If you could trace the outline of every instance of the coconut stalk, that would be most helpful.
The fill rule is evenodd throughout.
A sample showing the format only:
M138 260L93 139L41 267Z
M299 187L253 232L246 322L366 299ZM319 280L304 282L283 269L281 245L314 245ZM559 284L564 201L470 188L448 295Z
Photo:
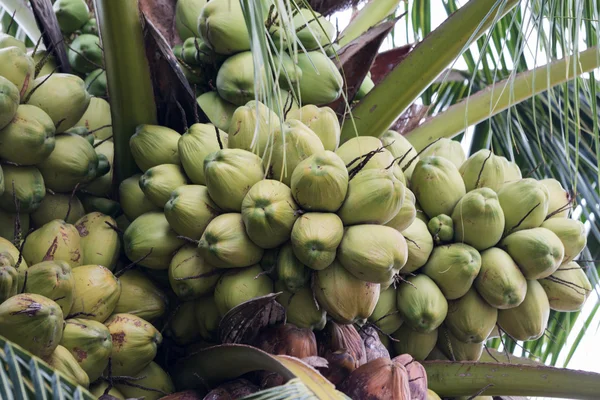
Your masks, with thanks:
M94 4L104 53L108 90L110 98L114 147L115 147L113 180L115 189L125 179L136 173L138 170L129 148L129 139L135 132L136 127L141 124L157 124L156 106L149 66L146 56L138 0L117 1L105 0L95 0Z
M38 27L34 16L31 9L29 8L26 0L0 0L0 6L6 10L11 16L14 12L14 20L18 25L26 34L33 43L37 43L37 42L41 36L41 33Z
M365 136L378 136L386 131L401 113L405 111L442 72L473 42L483 35L488 28L520 2L516 0L471 0L448 18L445 22L432 32L411 51L402 62L391 71L352 111L352 116L346 118L341 134L341 144L356 135Z
M570 56L519 74L512 78L496 83L450 107L445 111L435 116L431 117L418 127L406 134L407 138L418 152L434 140L444 137L451 138L464 131L466 127L476 124L507 109L512 106L582 74L591 71L600 66L600 60L597 47L592 47L580 53L576 56Z
M397 0L372 0L366 4L344 30L340 33L340 37L338 40L340 47L343 47L357 38L374 26L383 20L395 11L401 1Z

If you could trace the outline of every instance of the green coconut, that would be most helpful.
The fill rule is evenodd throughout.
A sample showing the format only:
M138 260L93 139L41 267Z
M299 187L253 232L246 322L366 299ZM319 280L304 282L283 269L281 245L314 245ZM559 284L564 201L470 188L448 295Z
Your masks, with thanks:
M113 134L111 112L109 103L104 99L97 97L92 97L89 102L89 104L81 117L75 124L75 126L83 126L93 133L94 137L99 140L111 139Z
M434 244L433 238L424 222L416 218L413 223L406 229L402 233L406 240L408 255L407 260L402 272L404 274L413 272L425 265L433 250Z
M305 210L314 211L334 212L338 211L344 202L348 189L348 173L345 165L341 158L331 151L325 150L326 151L316 153L303 160L297 165L292 174L291 183L292 194L297 203ZM395 182L391 177L389 182Z
M13 243L1 236L0 237L0 253L5 253L9 255L13 259L15 263L15 267L19 272L22 271L24 272L28 267L28 265L24 258L20 256L21 252Z
M71 314L85 315L87 319L91 319L100 322L104 322L114 311L122 290L120 281L114 276L110 270L100 265L85 265L73 269L72 273L75 281L75 292L73 305L71 309Z
M400 285L397 292L397 307L401 317L411 328L419 332L426 333L433 331L439 327L446 317L448 308L448 303L440 289L432 279L422 273L418 275L407 278L407 282Z
M363 99L375 86L375 84L372 79L370 75L372 75L368 72L361 84L353 99L353 101L359 101Z
M219 207L213 202L208 193L206 186L200 185L183 185L172 191L171 196L165 205L164 210L164 214L172 229L180 235L197 240L201 237L208 224L220 213Z
M310 51L297 54L297 65L302 71L302 78L299 83L300 94L300 98L303 104L325 105L337 100L341 94L343 85L343 79L334 62L328 57L319 51Z
M419 160L419 158L416 151L410 142L401 134L395 131L389 130L380 136L381 142L385 145L387 150L389 150L395 159L398 159L399 165L408 179L410 179L416 165Z
M573 203L573 199L570 193L564 189L561 183L555 179L545 179L538 181L545 186L548 192L548 209L546 218L567 218L572 207Z
M195 311L196 305L194 301L187 301L189 302L184 302L179 305L174 312L170 320L166 334L174 340L177 345L183 346L188 345L196 341L200 338L198 323L196 320L196 313Z
M220 66L227 57L225 56L216 54L200 37L190 37L185 39L179 51L173 50L176 56L182 59L187 66L193 66L202 68L208 66Z
M207 92L201 95L197 99L197 103L213 125L220 129L227 132L230 128L232 117L237 107L234 105L221 98L215 90L211 92Z
M35 65L33 59L22 50L14 46L6 48L0 48L0 75L12 83L17 87L21 101L23 101L35 85L34 81Z
M87 75L84 81L88 92L90 95L98 97L103 97L107 96L108 92L108 88L106 76L106 73L104 69L96 69Z
M506 158L502 157L501 158L504 168L505 182L516 181L522 179L521 171L518 165L513 161L508 161Z
M318 107L312 104L308 104L297 110L290 111L287 115L286 119L292 119L299 120L314 132L321 140L324 146L325 150L335 151L339 145L341 130L337 116L333 110L329 107Z
M196 322L198 323L199 333L202 338L206 341L213 342L217 342L217 335L219 324L221 320L221 316L217 307L213 294L212 293L195 301L196 311Z
M266 80L265 70L261 69L260 73L256 74L255 71L252 52L245 51L231 56L225 60L219 69L216 80L216 86L219 96L225 100L235 105L239 106L243 105L256 98L259 93L255 93L255 82Z
M540 227L550 230L559 238L563 245L564 249L564 256L561 263L567 263L575 259L583 250L587 244L587 236L584 224L578 220L558 218L550 218L543 223Z
M24 42L15 38L15 37L7 33L0 33L0 48L17 47L23 51L25 52L26 51L26 47Z
M393 347L397 354L408 354L418 361L422 361L426 359L434 348L438 338L438 330L434 330L430 332L426 333L417 332L406 324L404 324L391 336L397 340L393 342Z
M139 182L140 187L146 198L156 206L163 209L165 205L169 200L172 193L176 189L189 183L182 166L175 164L162 164L150 168L140 177Z
M291 241L295 255L303 264L314 270L322 270L331 264L334 260L336 256L336 251L342 240L344 234L342 222L336 214L330 213L320 213L312 212L310 213L305 213L296 220L291 233Z
M218 206L225 211L233 211L240 212L244 198L254 184L263 179L264 173L260 157L248 151L239 149L223 149L210 154L204 159L204 173L209 195Z
M17 207L15 200L17 201L20 212L26 213L30 213L36 210L40 205L46 193L46 189L44 180L38 168L31 166L17 166L6 164L2 166L3 184L5 189L0 197L0 207L5 210L11 212L17 212Z
M273 40L275 44L284 48L291 45L292 38L299 41L306 50L316 50L326 47L335 39L336 33L336 29L334 25L319 13L307 8L302 8L293 14L290 26L285 25L278 17L274 22L270 29ZM290 30L294 30L293 34Z
M83 27L84 24L90 19L89 10L85 1L83 0L58 0L53 3L53 9L61 31L68 35Z
M574 312L580 310L591 293L593 288L583 269L575 262L571 261L560 266L558 270L548 277L539 281L545 292L548 298L551 309L564 312Z
M6 78L0 75L0 141L4 141L6 135L4 128L11 123L16 114L19 106L20 98L19 88L13 83ZM4 146L0 147L0 152L2 152Z
M92 145L94 145L95 139L92 133L90 133L88 129L84 127L79 126L75 126L65 131L65 133L70 134L75 134L84 138Z
M46 50L42 50L38 48L34 53L33 49L27 52L27 55L33 59L35 66L35 77L48 75L56 70L57 65L56 58L50 53Z
M98 35L99 31L98 32L97 21L95 18L91 18L82 26L81 30L83 34L89 34Z
M81 192L78 196L83 206L86 213L98 212L115 218L116 216L121 214L121 210L120 203L110 199L102 197L93 196L82 193Z
M188 177L193 183L204 185L206 184L204 169L204 161L208 155L221 149L219 139L224 148L228 148L228 137L227 133L210 124L198 124L193 125L179 138L178 145L178 151L181 163Z
M139 181L142 175L140 174L136 174L122 181L119 187L119 198L122 209L129 221L133 221L141 215L146 213L160 210L160 208L154 205L144 194L139 185Z
M183 240L178 238L176 233L172 229L167 220L162 212L148 212L133 220L123 235L123 244L126 256L132 261L136 261L138 265L153 269L158 269L163 270L168 268L172 257L173 253L184 244Z
M466 156L464 151L460 142L446 138L440 138L421 152L420 157L422 158L434 156L441 157L452 162L458 170L466 160Z
M447 243L452 242L454 235L454 224L452 219L449 215L441 214L428 221L427 223L427 227L432 237L435 244L439 245Z
M132 386L124 384L116 384L117 389L128 399L135 398L142 398L145 400L157 400L167 395L175 392L175 388L171 379L167 372L161 368L156 362L151 362L142 370L133 376L134 381L137 386Z
M53 261L43 261L33 265L28 268L23 275L26 275L19 286L19 293L33 293L44 296L55 301L60 306L64 316L69 315L71 310L75 295L74 290L75 282L72 270L67 262L55 260Z
M403 323L397 308L396 291L395 287L390 287L384 290L381 290L379 298L376 306L368 320L374 324L386 335L390 335L397 331Z
M289 242L282 246L279 252L276 267L278 282L281 282L286 291L293 293L297 293L301 289L307 286L311 277L311 270L304 265L294 254L291 244Z
M31 233L28 237L23 248L23 256L29 265L33 265L43 261L47 261L58 260L67 262L73 268L82 265L83 255L80 239L77 229L72 225L67 223L62 220L56 219L44 225Z
M5 238L12 242L21 235L21 238L30 228L30 214L20 213L20 214L8 212L0 209L0 237ZM19 229L15 230L16 225ZM17 218L18 220L18 226L17 223ZM0 248L2 247L0 244Z
M0 335L22 347L34 355L42 358L50 356L59 344L62 338L64 323L63 314L59 305L53 301L43 296L29 293L22 293L5 300L0 306Z
M274 248L289 240L295 222L298 217L299 209L293 198L291 189L282 183L274 180L261 180L252 186L244 198L242 205L242 217L247 235L255 244L265 249Z
M241 5L241 4L224 0L212 0L203 7L198 20L198 29L200 36L216 53L221 54L228 55L250 50L250 39Z
M85 370L81 367L72 353L63 346L59 345L52 354L45 358L44 360L52 369L61 373L69 379L81 386L85 388L89 387L90 380Z
M153 321L163 316L167 310L167 297L163 291L159 288L142 272L135 270L129 270L118 277L122 288L120 296L113 313L126 313L135 315L147 321Z
M170 285L177 297L184 301L190 301L211 293L222 273L222 270L208 263L198 250L196 246L186 245L179 250L173 257L169 266L169 279Z
M505 221L505 234L514 232L520 230L538 227L543 223L548 213L549 203L549 192L544 184L532 178L526 178L518 181L508 182L503 185L498 192L498 199L504 213Z
M0 253L0 304L5 301L9 298L17 295L18 291L19 276L18 271L13 267L16 262L9 253ZM7 265L7 261L10 257L10 264Z
M229 134L229 147L246 150L263 157L270 143L272 142L276 127L280 125L280 120L276 114L261 102L252 100L237 108L231 117L231 121L228 132Z
M95 196L110 196L112 192L114 166L114 144L110 141L105 141L101 142L96 140L94 144L95 150L98 155L99 160L98 175L95 179L83 187L83 191ZM110 171L102 175L100 175L104 162L107 162L110 169Z
M89 391L95 398L100 398L106 392L109 387L109 383L104 381L98 381L90 386ZM125 396L118 390L114 387L111 387L107 394L113 397L118 400L125 400Z
M132 135L129 142L131 153L137 165L142 171L146 171L151 168L163 164L181 164L179 156L178 146L178 142L181 137L179 133L169 128L163 126L142 124L138 126L134 135Z
M512 338L524 341L535 340L541 337L544 333L548 322L550 311L550 307L548 298L541 284L535 280L528 280L525 298L519 306L508 309L501 309L498 313L498 326Z
M31 215L31 220L36 227L40 227L56 219L62 219L69 224L73 224L86 213L85 212L84 208L78 197L67 194L54 193L56 194L46 193L39 206Z
M83 251L83 265L96 264L104 266L112 271L115 269L120 252L121 244L118 232L113 228L117 226L117 222L111 217L98 212L94 212L83 216L75 222L75 227L79 233L81 246Z
M498 312L497 309L489 305L477 292L473 287L460 299L448 301L448 314L445 321L445 325L456 338L462 342L467 343L480 343L486 340L490 335L496 324Z
M218 216L209 223L204 232L198 244L198 251L205 259L209 263L219 268L239 268L252 266L261 260L263 253L263 249L256 245L249 237L246 232L242 215L238 213L226 213Z
M409 188L405 188L404 193L404 199L402 203L402 206L397 214L389 221L385 225L393 228L401 232L410 226L416 218L417 212L415 205L416 201L415 197L413 193Z
M214 296L216 307L222 317L229 311L240 304L249 300L272 293L273 289L273 284L270 278L263 274L261 274L262 270L259 265L254 265L248 268L232 270L225 272L220 278L215 288Z
M470 342L467 343L460 341L446 326L441 326L438 334L437 347L449 360L458 362L465 361L478 361L482 354L484 347L483 341L478 343Z
M351 139L342 144L335 152L343 161L349 170L358 167L366 158L369 153L374 153L367 163L362 166L362 170L371 169L383 169L388 167L392 164L394 157L384 146L381 140L377 138L369 136L358 136Z
M81 74L88 74L95 70L95 69L103 67L104 64L102 48L100 46L100 39L97 35L89 34L80 34L72 42L68 51L68 55L69 63L73 69L75 71Z
M318 271L315 275L313 288L315 297L319 304L327 313L332 318L337 322L341 324L364 323L370 317L374 310L378 301L380 293L380 285L375 283L368 282L358 279L351 274L336 260L326 268Z
M75 318L66 320L65 327L60 345L67 349L75 359L79 365L85 372L92 383L102 375L103 370L107 367L112 349L112 341L110 333L107 327L100 322L88 319Z
M201 36L198 29L198 20L203 7L207 4L207 0L180 0L176 2L175 15L175 27L180 38L184 41L189 38L197 37Z
M496 156L489 150L482 149L472 155L461 165L459 170L462 176L467 192L484 187L489 188L496 192L505 183L505 171L504 164L500 157Z
M318 307L314 299L313 292L310 287L305 287L301 288L294 293L287 291L282 281L275 284L275 291L283 293L275 299L286 309L286 323L292 324L300 328L316 330L322 330L325 326L327 321L326 316L326 311L322 308Z
M508 309L516 307L522 303L525 297L527 290L527 281L515 262L508 253L501 249L497 248L491 248L481 253L481 268L480 273L474 283L474 286L482 297L492 306L499 309Z
M46 187L56 192L66 193L70 193L79 185L90 182L97 177L97 173L99 164L99 158L93 147L87 140L80 136L73 134L62 134L55 137L55 147L51 154L47 158L37 165L44 179Z
M504 212L499 202L496 194L491 188L482 188L480 189L475 189L469 192L459 200L452 213L452 220L454 228L454 237L455 241L468 244L480 251L493 246L500 241L504 232L505 224Z
M435 156L430 157L422 157L415 167L411 180L411 188L424 212L431 218L441 214L451 215L455 206L461 198L465 195L466 191L464 183L458 170L453 163L443 157Z

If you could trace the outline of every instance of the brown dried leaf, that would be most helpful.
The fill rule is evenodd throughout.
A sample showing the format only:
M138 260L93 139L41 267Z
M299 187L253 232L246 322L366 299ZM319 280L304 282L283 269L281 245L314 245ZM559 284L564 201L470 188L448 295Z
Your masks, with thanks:
M314 368L328 368L329 364L327 360L325 358L317 356L310 356L312 357L308 357L302 358L302 361Z
M42 40L47 50L55 57L58 68L58 72L67 73L71 73L71 67L69 63L66 50L63 44L64 39L52 7L52 3L48 0L30 0L30 2L36 22L42 34Z
M165 39L170 46L172 46L178 42L181 42L178 35L175 30L175 18L176 0L140 0L139 6L144 15L149 19Z
M416 128L427 114L429 110L429 107L421 105L415 104L411 104L407 110L401 114L399 118L393 123L390 129L395 131L401 134L407 133Z
M357 5L359 4L360 0L309 0L309 3L313 10L320 13L324 15L330 15L338 11L341 11Z
M367 326L360 330L360 335L363 340L366 352L367 362L368 362L381 357L390 358L390 355L387 349L383 344L380 339L376 329L371 326Z
M161 398L158 400L203 400L204 396L201 392L193 390L186 390L188 391L177 392Z
M414 44L410 44L392 49L378 54L373 63L370 70L371 74L371 78L375 85L376 85L393 69L407 56L414 46Z

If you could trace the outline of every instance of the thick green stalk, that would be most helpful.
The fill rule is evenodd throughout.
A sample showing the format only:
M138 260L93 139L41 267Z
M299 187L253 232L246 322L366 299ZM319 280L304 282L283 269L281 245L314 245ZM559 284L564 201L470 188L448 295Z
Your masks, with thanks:
M129 139L135 132L136 127L141 124L157 124L156 108L150 71L146 56L139 10L137 0L95 0L95 6L104 54L109 96L110 97L114 147L115 145L114 172L114 178L115 188L123 180L136 173L137 167L131 155L129 145Z
M406 110L453 61L498 18L506 14L511 8L520 3L519 0L470 0L415 47L400 64L391 71L353 110L353 118L347 118L343 126L341 138L343 142L357 135L366 136L378 136L386 131L402 112Z
M600 59L597 48L593 47L580 53L577 58L577 69L573 68L574 58L570 56L554 62L519 74L512 78L496 83L452 106L445 111L432 117L406 135L408 139L418 151L437 139L442 137L451 138L464 131L466 127L476 124L516 104L559 84L563 83L577 76L590 71L600 66Z
M27 1L23 0L0 0L0 6L11 15L14 13L14 20L25 32L32 42L36 43L42 35L38 27L33 14L31 10L28 6Z
M395 11L399 4L400 0L375 0L368 2L358 14L340 34L340 37L338 41L340 47L343 47L383 20Z
M600 392L600 374L582 371L540 366L488 363L463 362L431 361L422 363L427 371L429 388L442 397L471 396L486 388L483 395L494 396L528 396L579 399L597 399Z

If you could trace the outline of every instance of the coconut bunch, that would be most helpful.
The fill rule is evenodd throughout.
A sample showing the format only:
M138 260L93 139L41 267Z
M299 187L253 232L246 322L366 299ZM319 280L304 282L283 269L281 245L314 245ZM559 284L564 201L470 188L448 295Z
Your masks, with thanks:
M412 211L417 216L408 226L394 226L406 239L408 251L407 263L400 272L401 283L382 292L370 320L385 334L390 334L397 340L392 344L397 352L411 354L417 360L443 358L459 360L478 360L488 338L504 334L518 341L536 340L542 336L547 326L550 310L569 312L580 310L592 289L584 270L575 261L587 243L583 223L568 217L572 199L559 182L553 179L537 180L523 177L517 165L487 150L482 150L467 158L458 142L442 139L428 148L404 168L410 190L414 194ZM389 131L380 138L402 162L412 158L404 140L399 134Z

